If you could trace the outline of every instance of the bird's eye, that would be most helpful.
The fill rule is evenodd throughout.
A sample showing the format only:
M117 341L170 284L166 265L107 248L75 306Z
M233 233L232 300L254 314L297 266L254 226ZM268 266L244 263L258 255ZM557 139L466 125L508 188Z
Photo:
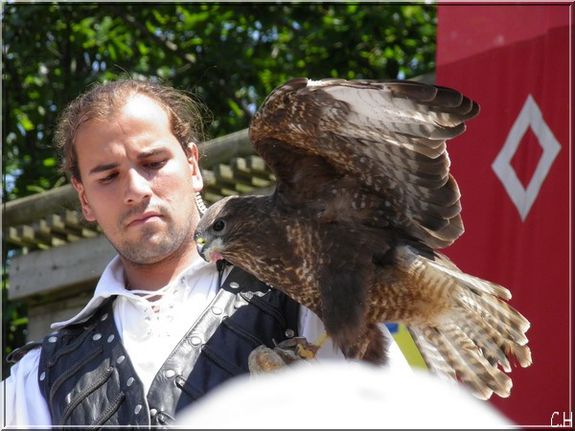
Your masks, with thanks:
M217 219L213 224L213 229L215 232L219 232L223 230L225 227L225 222L221 219Z

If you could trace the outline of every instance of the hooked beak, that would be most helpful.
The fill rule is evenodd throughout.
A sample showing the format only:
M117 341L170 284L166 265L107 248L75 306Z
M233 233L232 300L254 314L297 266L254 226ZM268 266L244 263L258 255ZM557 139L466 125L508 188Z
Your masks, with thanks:
M196 242L196 246L198 254L205 260L209 262L204 253L204 249L206 244L206 240L200 235L197 232L194 236L194 241Z
M194 236L194 239L196 243L196 247L199 255L207 262L212 262L224 259L216 246L211 246L207 242L205 238L200 235L196 233Z

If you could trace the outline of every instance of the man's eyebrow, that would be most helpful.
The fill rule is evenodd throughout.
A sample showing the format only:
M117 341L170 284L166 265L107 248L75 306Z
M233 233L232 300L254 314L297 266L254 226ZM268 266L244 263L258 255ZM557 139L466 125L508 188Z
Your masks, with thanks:
M89 171L89 175L91 175L99 173L113 169L118 167L119 165L120 164L114 162L112 163L106 163L98 165L93 168Z
M138 154L137 158L140 160L144 159L161 154L162 154L168 151L164 148L154 148L149 150L143 151L139 154Z
M100 173L106 171L117 168L120 163L112 162L110 163L104 163L96 166L89 171L89 175ZM168 151L166 148L156 148L140 152L137 157L140 161L148 158L154 156L165 153Z

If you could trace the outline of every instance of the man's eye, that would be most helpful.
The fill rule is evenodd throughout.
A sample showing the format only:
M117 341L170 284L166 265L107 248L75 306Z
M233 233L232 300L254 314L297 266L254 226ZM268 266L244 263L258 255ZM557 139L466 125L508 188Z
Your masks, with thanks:
M112 173L104 177L99 179L98 182L102 184L106 184L111 182L112 181L116 178L118 174L116 173Z
M166 164L167 160L160 160L162 161L147 162L145 166L150 169L159 169L163 167Z

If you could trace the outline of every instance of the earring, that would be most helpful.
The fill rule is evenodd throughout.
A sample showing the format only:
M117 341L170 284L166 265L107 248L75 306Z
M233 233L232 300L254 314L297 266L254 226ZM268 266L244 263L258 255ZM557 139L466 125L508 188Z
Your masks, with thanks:
M199 192L198 191L195 195L195 199L196 205L200 214L200 216L204 214L207 210L207 208Z

